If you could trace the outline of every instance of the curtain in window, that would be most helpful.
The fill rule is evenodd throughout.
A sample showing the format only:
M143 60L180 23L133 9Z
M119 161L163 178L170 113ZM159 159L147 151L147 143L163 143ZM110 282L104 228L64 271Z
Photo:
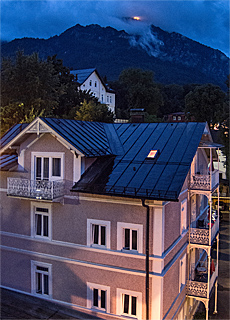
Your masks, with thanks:
M43 217L39 214L35 214L35 229L36 235L41 235L42 226L41 217Z
M59 176L60 178L61 174L61 159L59 158L52 158L52 176Z

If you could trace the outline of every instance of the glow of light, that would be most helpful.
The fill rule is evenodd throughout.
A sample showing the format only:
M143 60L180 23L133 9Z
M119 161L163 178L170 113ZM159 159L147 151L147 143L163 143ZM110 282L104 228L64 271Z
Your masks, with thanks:
M156 154L157 154L158 150L151 150L148 155L147 157L150 158L155 158Z
M140 17L136 16L134 16L133 19L136 20L140 20Z

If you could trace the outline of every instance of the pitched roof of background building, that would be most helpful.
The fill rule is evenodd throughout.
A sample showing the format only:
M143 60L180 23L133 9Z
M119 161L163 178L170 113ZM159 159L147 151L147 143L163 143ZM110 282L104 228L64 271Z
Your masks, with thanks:
M76 77L77 75L77 80L74 80L81 85L86 81L93 72L95 72L100 80L104 86L107 92L114 93L116 92L108 86L104 81L98 72L96 68L92 68L88 69L72 70L69 72Z
M83 84L88 78L96 69L95 68L92 68L88 69L84 69L76 70L72 70L69 72L75 76L77 75L77 80L76 80L79 84Z
M177 200L185 180L194 156L201 140L206 124L193 122L189 123L112 123L86 122L74 120L44 118L39 119L75 148L87 157L95 157L97 159L82 176L72 189L73 191L91 193L161 200ZM148 154L153 150L157 152L155 157L149 159Z

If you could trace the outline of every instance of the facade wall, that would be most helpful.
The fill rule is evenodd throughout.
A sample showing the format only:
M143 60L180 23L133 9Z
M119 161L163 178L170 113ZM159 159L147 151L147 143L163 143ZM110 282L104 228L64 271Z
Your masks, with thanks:
M105 87L95 72L93 72L88 78L81 86L81 90L91 90L94 96L98 98L100 102L108 105L109 109L113 112L115 112L115 94L110 92L107 92Z

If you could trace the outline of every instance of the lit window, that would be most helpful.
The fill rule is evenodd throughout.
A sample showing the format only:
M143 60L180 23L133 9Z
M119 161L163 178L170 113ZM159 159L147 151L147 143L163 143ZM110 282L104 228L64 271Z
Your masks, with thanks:
M181 116L178 116L178 120L180 121L181 120Z
M87 282L87 307L91 309L94 309L107 312L110 312L110 287L92 283Z
M181 233L185 232L187 229L187 199L184 199L181 203Z
M117 310L119 315L124 315L137 318L140 319L142 318L142 295L141 293L123 289L117 289Z
M142 253L143 251L143 225L135 224L124 223L118 222L117 225L117 250L128 251L132 251Z
M173 116L173 121L176 121L176 116Z
M155 158L157 156L158 152L158 150L151 150L148 155L147 158Z
M91 219L87 219L87 245L90 246L95 247L99 247L110 248L110 222L108 221L99 220Z
M32 293L36 295L47 297L51 297L52 292L51 291L51 265L46 263L31 261L32 277Z
M50 219L51 213L51 205L47 204L39 204L38 206L38 203L32 202L31 205L31 214L32 228L31 232L33 237L44 239L50 239L51 237L51 224L50 226L51 217Z

